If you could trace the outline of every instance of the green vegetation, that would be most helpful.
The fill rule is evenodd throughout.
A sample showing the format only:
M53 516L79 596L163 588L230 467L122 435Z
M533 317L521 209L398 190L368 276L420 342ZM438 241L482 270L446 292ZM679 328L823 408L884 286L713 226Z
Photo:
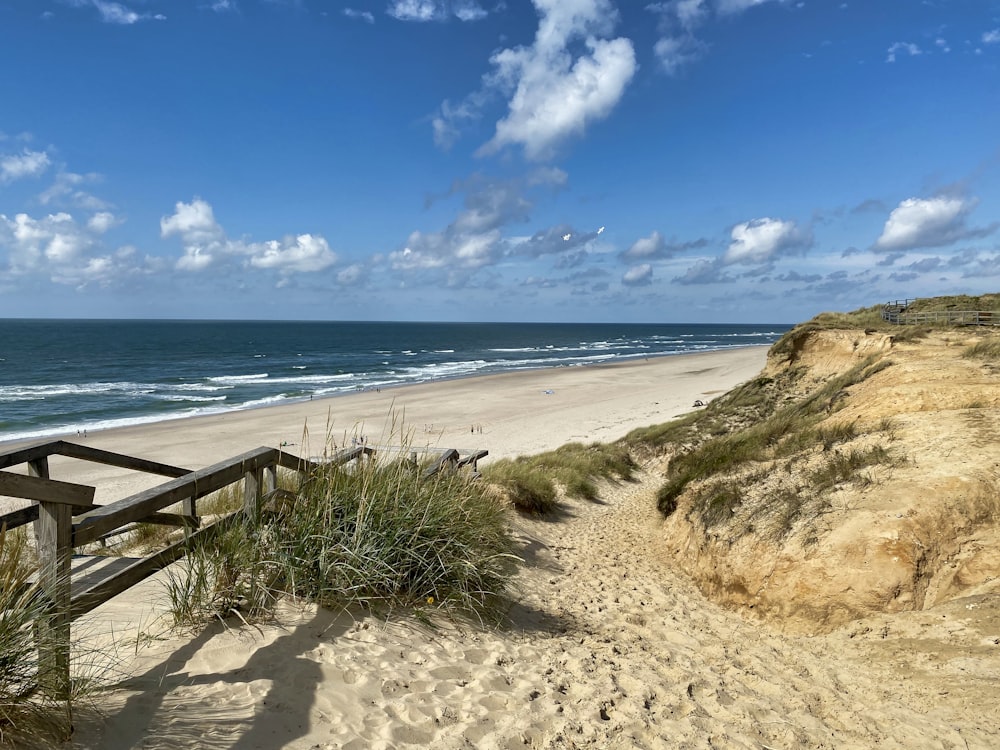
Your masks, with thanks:
M411 606L438 608L488 622L497 622L516 559L505 508L484 485L459 472L443 472L427 480L407 461L386 462L367 460L358 465L325 466L292 491L295 496L252 519L239 512L214 538L194 546L170 581L169 591L178 623L198 623L209 617L265 618L281 596L290 595L327 605L377 607Z
M1000 294L993 293L980 295L957 295L922 298L914 300L907 309L911 312L968 311L1000 311Z
M49 746L68 739L71 729L73 705L89 701L100 688L100 675L111 663L111 656L90 652L72 643L74 669L68 701L56 701L43 688L54 683L57 677L47 671L37 656L43 631L34 629L36 621L45 615L47 609L45 599L31 577L36 567L33 551L29 548L24 527L11 531L0 525L0 746L12 745L16 747Z
M569 443L553 451L512 460L504 459L489 466L484 472L484 481L501 488L518 510L530 513L545 513L555 509L557 502L557 485L561 487L567 496L592 501L599 497L595 482L600 479L630 480L637 465L625 444L593 444Z
M964 358L976 359L980 359L989 361L1000 360L1000 337L994 336L985 339L967 348L963 353Z

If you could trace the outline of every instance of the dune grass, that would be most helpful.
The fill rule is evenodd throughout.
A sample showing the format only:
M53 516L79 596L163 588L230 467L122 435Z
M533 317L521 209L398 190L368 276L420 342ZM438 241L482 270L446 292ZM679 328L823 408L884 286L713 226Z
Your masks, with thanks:
M68 739L71 733L74 707L89 704L102 687L102 678L113 663L113 655L95 652L75 642L71 643L72 669L68 700L56 700L46 688L62 681L39 659L39 648L45 648L43 631L35 629L35 623L47 613L47 601L31 576L37 567L24 527L11 531L0 525L0 747L51 747Z
M628 447L623 443L607 444L595 443L587 445L580 443L568 443L555 450L535 455L497 461L484 470L483 477L487 483L500 487L517 509L530 514L549 513L557 507L557 491L559 487L570 497L593 501L598 499L597 481L603 479L630 480L637 466Z
M971 359L979 359L989 361L1000 360L1000 337L994 336L980 341L966 349L963 353L963 357Z
M251 517L239 512L213 539L195 545L170 579L168 587L176 622L192 624L214 617L234 616L247 620L268 618L281 596L292 596L328 606L358 606L369 608L419 607L464 616L486 623L499 621L516 559L505 506L483 485L461 472L442 472L426 480L411 462L369 460L341 466L325 465L293 489L294 500Z

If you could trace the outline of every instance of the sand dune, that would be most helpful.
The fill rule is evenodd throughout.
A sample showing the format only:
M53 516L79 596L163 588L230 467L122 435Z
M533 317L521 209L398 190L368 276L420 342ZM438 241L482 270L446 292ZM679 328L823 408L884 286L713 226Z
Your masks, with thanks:
M412 747L475 748L839 748L995 748L1000 726L995 709L1000 671L994 651L1000 618L994 602L867 621L816 638L778 635L705 599L670 563L654 501L658 478L641 474L635 482L605 486L600 503L566 501L563 514L553 520L514 519L525 562L512 597L509 629L496 631L434 620L433 627L408 614L382 620L362 613L286 607L278 624L230 631L218 624L190 635L166 627L161 573L96 610L76 627L87 642L113 647L119 659L117 685L99 701L100 715L81 713L72 745L77 748L297 748L315 750ZM535 452L573 440L613 440L634 427L667 420L755 375L764 364L765 349L751 349L608 367L576 368L456 381L288 407L93 435L90 443L195 468L262 444L296 442L306 421L311 441L324 432L328 407L340 441L358 427L373 436L391 405L403 411L418 440L445 447L481 444L495 456ZM67 463L54 468L54 478L104 482L104 498L134 490L138 480L98 467Z

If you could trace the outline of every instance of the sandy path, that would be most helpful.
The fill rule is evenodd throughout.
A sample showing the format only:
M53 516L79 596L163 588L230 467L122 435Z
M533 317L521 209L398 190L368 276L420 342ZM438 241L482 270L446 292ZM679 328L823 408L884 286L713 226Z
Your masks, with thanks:
M438 748L801 748L995 748L997 716L962 715L964 704L937 696L936 683L909 686L905 649L886 651L884 638L873 640L842 632L815 638L775 636L703 599L660 555L659 522L652 500L657 481L645 476L640 482L618 485L603 504L569 502L559 521L517 521L527 564L519 577L511 631L494 632L444 625L435 631L412 620L381 621L320 612L286 613L284 627L234 633L214 628L194 637L142 643L134 673L106 703L106 725L83 727L75 746L82 748L297 748L319 750L428 746Z

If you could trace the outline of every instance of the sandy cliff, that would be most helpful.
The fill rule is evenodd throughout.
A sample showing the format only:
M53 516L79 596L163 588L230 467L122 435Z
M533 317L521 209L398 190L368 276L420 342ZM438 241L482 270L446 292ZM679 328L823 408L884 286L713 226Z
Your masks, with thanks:
M679 497L663 533L677 562L712 599L749 611L784 629L805 632L828 631L851 620L878 613L923 610L948 601L1000 591L1000 360L964 356L972 345L993 333L971 329L936 332L921 337L860 330L803 330L773 349L763 374L753 384L780 408L801 403L826 387L825 401L807 427L796 423L791 429L810 433L805 439L779 435L763 456L739 465L725 477L714 476L691 484ZM829 384L852 369L861 372L857 382L831 391Z

